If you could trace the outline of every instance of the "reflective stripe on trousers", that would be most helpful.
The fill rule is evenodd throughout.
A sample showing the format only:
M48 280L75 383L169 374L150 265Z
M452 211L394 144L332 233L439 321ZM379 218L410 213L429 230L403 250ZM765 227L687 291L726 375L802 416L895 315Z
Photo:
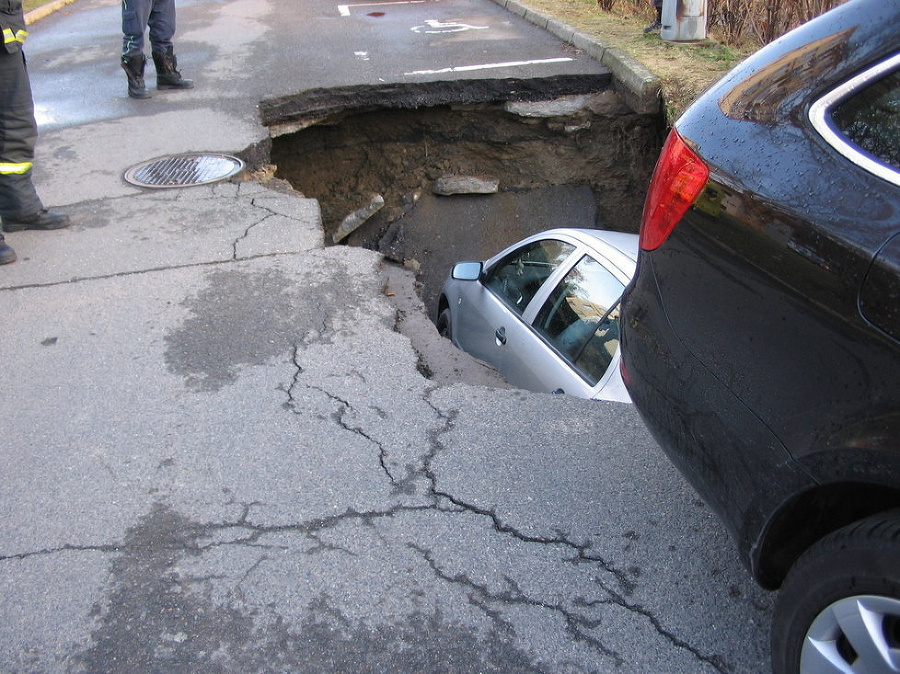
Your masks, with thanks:
M22 44L24 43L28 33L25 29L21 29L14 33L8 27L3 30L3 40L5 44L16 42Z
M23 174L32 169L33 165L30 161L23 163L0 163L0 174Z

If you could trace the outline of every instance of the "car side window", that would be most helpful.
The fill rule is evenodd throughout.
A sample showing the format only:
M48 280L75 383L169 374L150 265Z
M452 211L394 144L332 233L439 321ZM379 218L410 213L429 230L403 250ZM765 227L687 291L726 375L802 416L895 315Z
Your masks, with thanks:
M571 255L575 247L562 241L548 239L531 243L516 250L496 265L489 273L486 285L506 303L512 310L521 315L547 278Z
M624 290L623 284L608 269L586 254L560 282L538 312L533 327L551 343L556 349L591 385L595 385L606 372L619 345L619 300Z
M832 118L839 131L856 145L881 161L900 170L900 71L895 71L862 89L836 106L832 113Z

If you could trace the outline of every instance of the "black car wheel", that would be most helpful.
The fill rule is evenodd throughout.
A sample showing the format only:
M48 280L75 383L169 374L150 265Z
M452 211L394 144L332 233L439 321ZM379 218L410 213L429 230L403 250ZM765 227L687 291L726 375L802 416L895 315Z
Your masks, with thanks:
M900 511L891 511L848 526L828 536L809 549L794 566L785 581L776 603L772 635L773 670L777 674L803 674L836 672L900 672Z
M452 339L451 326L451 316L449 308L445 309L439 314L436 325L438 332L441 336L448 339Z

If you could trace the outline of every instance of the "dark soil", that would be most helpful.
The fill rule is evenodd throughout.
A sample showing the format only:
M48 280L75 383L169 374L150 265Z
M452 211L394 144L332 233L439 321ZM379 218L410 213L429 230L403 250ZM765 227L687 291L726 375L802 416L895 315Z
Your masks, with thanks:
M432 182L446 175L478 176L499 181L501 192L517 193L558 185L589 185L595 193L602 223L635 232L650 174L659 151L661 130L658 118L633 114L597 115L587 110L567 117L533 119L506 112L502 106L441 107L418 110L373 111L345 117L337 124L318 125L273 141L272 160L278 167L278 176L290 182L298 191L321 202L327 240L345 216L366 205L374 193L384 196L386 212L396 220L411 208L416 190L430 191Z
M484 259L526 235L554 227L585 227L637 232L646 188L661 145L664 128L663 116L634 114L606 84L589 94L561 95L557 81L549 92L516 83L513 94L499 95L495 83L490 91L463 88L455 81L447 92L432 84L427 101L442 100L465 93L465 103L410 108L422 93L398 91L396 84L380 95L368 88L357 99L345 90L328 99L323 91L304 103L292 100L270 105L266 112L272 124L291 122L311 126L273 139L270 156L279 176L307 197L317 198L322 208L326 244L346 217L371 203L375 194L384 198L384 206L345 241L381 252L389 259L415 270L427 311L432 315L440 285L451 264L462 259ZM498 194L436 197L431 193L435 180L448 176L472 176L499 182ZM530 102L552 93L547 105L576 101L581 104L556 113L515 107L521 97ZM472 103L473 98L485 97L511 100Z

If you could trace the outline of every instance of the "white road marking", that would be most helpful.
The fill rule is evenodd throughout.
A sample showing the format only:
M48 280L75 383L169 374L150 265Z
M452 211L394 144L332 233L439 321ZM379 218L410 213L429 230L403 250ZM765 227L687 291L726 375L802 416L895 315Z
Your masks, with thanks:
M364 3L348 5L349 4L339 5L338 8L340 15L345 17L350 15L351 8L396 5L419 4L424 4L426 0L396 0L398 1L382 2Z
M471 71L523 66L567 62L575 60L568 57L558 57L547 59L485 64L465 66L450 67L436 70L427 70L415 71L404 73L405 76L422 75L429 75Z
M437 20L425 20L426 26L421 25L411 28L412 32L431 34L455 32L459 32L467 30L476 30L487 29L489 26L474 26L462 23L443 23Z

